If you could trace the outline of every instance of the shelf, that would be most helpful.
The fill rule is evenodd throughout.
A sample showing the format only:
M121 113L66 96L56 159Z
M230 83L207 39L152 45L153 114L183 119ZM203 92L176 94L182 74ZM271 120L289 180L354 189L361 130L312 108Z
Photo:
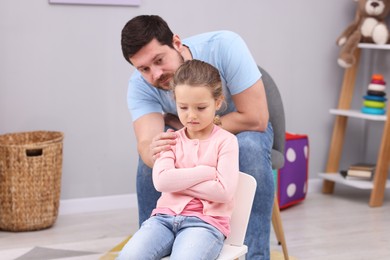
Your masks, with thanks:
M360 110L352 110L351 106L354 95L354 91L360 60L361 50L364 49L390 50L390 44L383 45L360 43L357 48L353 53L356 62L349 68L345 70L338 103L338 109L331 109L330 113L336 115L334 122L333 131L328 154L328 159L326 167L326 173L320 173L319 176L324 179L323 183L322 192L326 194L331 194L334 190L335 183L339 183L356 188L369 190L371 191L369 203L369 207L379 207L383 205L384 195L385 189L390 189L390 182L388 179L388 175L390 152L390 116L388 111L387 115L374 115L362 113ZM383 131L377 158L375 176L373 181L348 180L341 176L338 172L340 164L349 117L384 122Z
M338 173L319 173L319 176L323 179L335 182L335 183L339 183L356 188L370 190L374 188L373 182L372 181L358 180L347 180L344 178ZM385 187L386 189L390 189L390 183L388 180Z
M375 49L390 50L390 44L381 44L365 43L359 43L358 46L359 48L364 49Z
M386 121L386 115L374 115L361 113L361 112L357 110L353 110L335 109L330 109L330 113L336 115L352 117L370 120L379 121Z

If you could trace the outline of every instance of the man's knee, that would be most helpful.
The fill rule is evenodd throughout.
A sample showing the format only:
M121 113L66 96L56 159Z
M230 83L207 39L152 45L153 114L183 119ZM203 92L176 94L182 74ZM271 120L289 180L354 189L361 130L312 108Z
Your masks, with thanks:
M271 151L272 147L272 143L270 139L266 134L262 132L249 131L245 131L236 135L238 141L240 152L261 153L266 153Z

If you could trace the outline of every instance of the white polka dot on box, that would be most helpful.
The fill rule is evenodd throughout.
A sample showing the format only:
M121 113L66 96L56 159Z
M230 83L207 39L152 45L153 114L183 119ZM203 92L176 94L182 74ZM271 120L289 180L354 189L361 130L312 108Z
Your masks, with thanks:
M298 134L286 132L285 155L285 163L283 167L277 171L275 171L276 189L279 205L281 209L294 205L305 199L307 192L309 148L308 136L304 134Z

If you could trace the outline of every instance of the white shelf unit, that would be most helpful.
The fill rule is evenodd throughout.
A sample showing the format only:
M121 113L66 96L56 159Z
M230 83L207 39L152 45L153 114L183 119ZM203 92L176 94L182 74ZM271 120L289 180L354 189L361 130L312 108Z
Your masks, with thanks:
M386 115L379 115L365 114L357 110L336 109L335 109L330 109L330 111L329 112L334 115L337 115L351 117L369 120L378 121L386 121L387 118Z
M373 49L390 50L390 44L382 45L360 43L354 54L356 59L355 65L345 70L339 101L337 109L331 109L330 113L336 116L333 131L328 157L327 165L325 173L319 173L319 176L324 180L322 189L323 193L333 193L335 183L339 183L361 189L367 189L371 190L371 194L369 204L372 207L382 206L384 197L384 190L390 188L390 183L387 179L388 171L390 163L390 121L389 117L390 111L390 104L386 115L373 115L361 113L360 111L351 109L351 105L353 97L356 77L360 58L361 49ZM347 180L339 174L339 167L348 118L352 117L367 120L380 121L384 121L384 127L376 165L376 169L373 181L369 181Z
M361 49L375 49L386 50L390 50L390 44L379 44L363 43L359 43L358 46Z
M349 186L361 189L370 190L374 189L374 183L373 181L359 180L348 180L341 176L341 174L337 173L319 173L319 177L323 179ZM388 181L387 181L385 186L387 190L388 189L390 188L390 182Z

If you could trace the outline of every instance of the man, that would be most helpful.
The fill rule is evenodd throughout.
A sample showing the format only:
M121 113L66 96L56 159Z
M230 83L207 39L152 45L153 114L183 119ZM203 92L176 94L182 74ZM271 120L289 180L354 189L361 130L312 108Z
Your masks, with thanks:
M239 147L239 153L240 171L247 173L255 177L258 184L245 242L249 248L247 259L269 259L269 245L270 227L274 193L274 187L271 163L271 153L273 138L273 132L272 127L268 121L269 117L265 92L260 73L254 60L245 43L240 36L232 32L224 31L205 33L181 40L179 36L172 33L166 22L158 16L152 15L142 15L134 18L127 23L123 29L121 42L123 55L127 61L137 69L130 79L128 91L128 105L132 116L138 151L140 156L137 174L137 192L140 224L150 216L160 194L155 190L152 181L152 168L155 160L161 151L170 149L170 145L175 144L175 135L169 128L180 129L182 126L177 117L176 107L172 96L169 90L172 77L176 70L185 60L196 59L205 61L215 66L220 72L223 84L226 106L218 112L220 116L221 126L237 136Z

